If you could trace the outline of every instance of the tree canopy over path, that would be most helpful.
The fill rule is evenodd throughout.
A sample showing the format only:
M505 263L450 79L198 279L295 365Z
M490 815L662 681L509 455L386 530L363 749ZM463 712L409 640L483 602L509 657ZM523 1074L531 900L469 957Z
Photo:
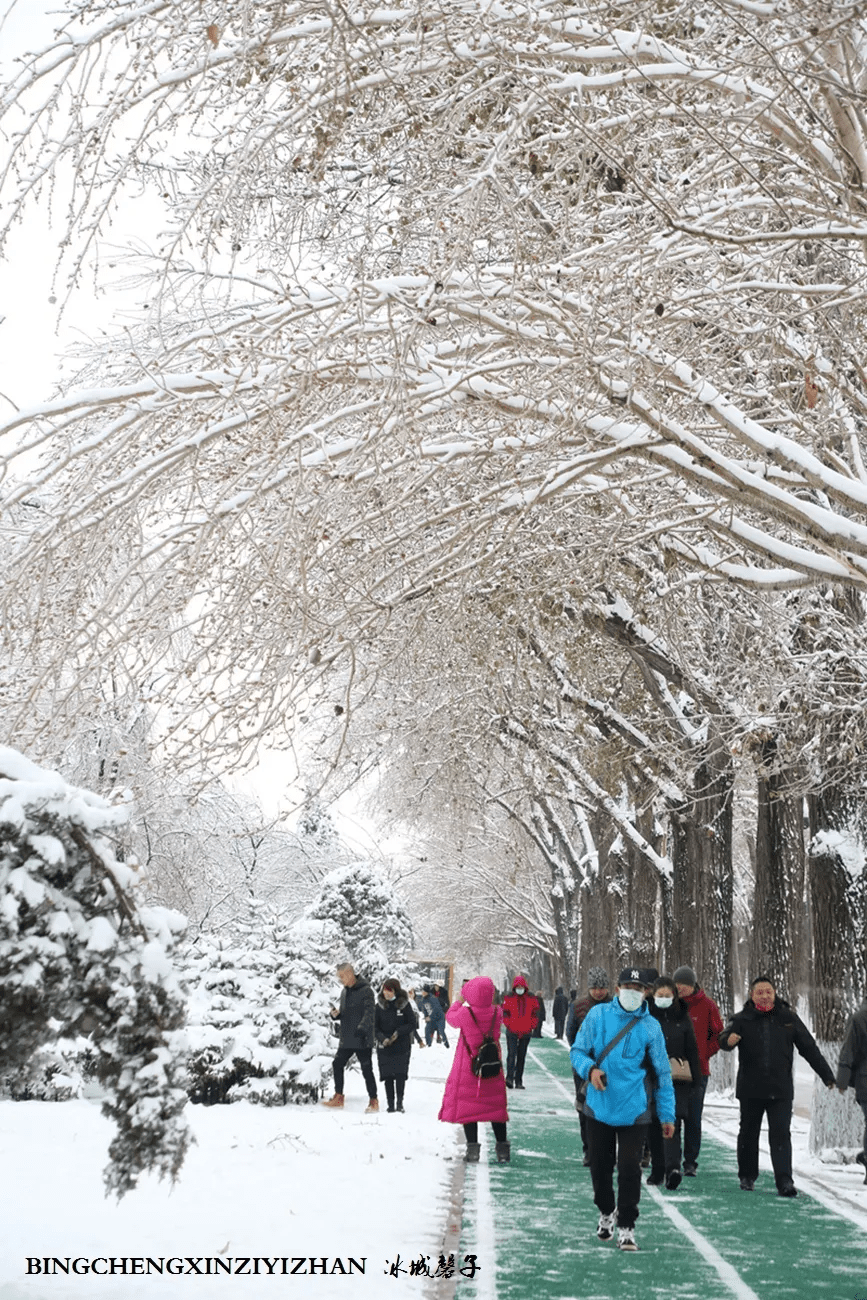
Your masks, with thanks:
M269 0L77 0L47 47L21 60L0 104L4 238L37 202L51 203L62 234L58 274L72 290L86 273L121 197L151 187L167 213L151 259L141 258L149 311L84 365L77 386L0 424L3 548L0 611L6 650L0 707L17 744L63 732L104 706L105 688L159 711L160 737L177 762L247 763L262 741L290 746L303 717L333 738L331 769L355 775L389 759L398 803L425 816L425 797L489 848L494 814L545 866L528 901L506 888L501 902L570 969L591 893L614 945L713 961L711 986L730 996L735 757L754 757L759 809L752 960L773 958L794 984L804 946L803 897L809 888L822 930L821 1032L839 1035L842 997L866 986L864 838L858 794L864 775L863 593L867 582L865 302L865 18L849 0L666 0L563 4L417 0L385 8ZM811 797L809 865L799 804ZM438 727L437 776L427 767L433 726ZM775 881L786 881L779 924Z
M277 721L294 686L383 627L391 610L485 565L538 518L547 538L569 549L647 546L713 574L778 589L828 580L864 587L867 570L863 420L867 391L858 340L863 333L864 24L854 4L699 3L579 5L449 3L373 9L299 3L130 3L76 2L50 47L25 59L4 94L6 229L52 192L66 224L64 264L74 282L122 191L153 181L171 214L156 263L153 318L93 369L91 386L4 420L6 510L36 505L15 544L3 600L7 627L39 629L35 673L73 667L124 661L129 672L168 691L186 722L220 680L209 736L233 750ZM41 454L39 472L14 473L23 449ZM195 602L179 648L176 615Z

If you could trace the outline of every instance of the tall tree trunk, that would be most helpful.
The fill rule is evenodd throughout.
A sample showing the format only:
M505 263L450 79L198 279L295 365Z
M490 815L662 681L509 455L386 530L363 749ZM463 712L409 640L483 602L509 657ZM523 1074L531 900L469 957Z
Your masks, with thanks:
M803 796L786 793L794 783L790 772L779 772L776 766L777 746L775 738L768 738L761 747L758 781L758 803L755 848L755 887L749 953L750 979L762 974L768 974L785 997L794 1005L801 971L801 952L805 922L804 906L805 856L803 825Z
M809 867L814 954L814 985L812 991L812 1007L815 1038L834 1069L848 1012L857 1006L867 988L867 926L865 853L867 818L861 801L833 786L811 795L808 800L810 828ZM817 1085L811 1115L810 1148L815 1153L859 1145L863 1121L846 1099L822 1093Z
M703 762L696 771L690 804L670 810L674 872L672 908L673 912L671 963L693 965L703 988L723 1007L732 1006L732 926L733 912L732 809L734 776L730 752L721 740L709 743Z

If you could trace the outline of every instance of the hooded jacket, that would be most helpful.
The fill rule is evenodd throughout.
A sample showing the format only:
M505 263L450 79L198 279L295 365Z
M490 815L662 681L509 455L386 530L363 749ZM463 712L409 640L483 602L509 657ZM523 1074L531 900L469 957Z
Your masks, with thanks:
M608 1078L604 1092L588 1085L584 1106L585 1114L612 1127L628 1126L649 1123L654 1111L662 1124L675 1122L675 1100L664 1036L658 1022L650 1015L646 1000L636 1012L626 1012L616 998L609 1003L597 1004L587 1014L570 1053L571 1064L581 1078L587 1079L603 1050L626 1024L634 1019L636 1025L605 1057L600 1068Z
M565 1019L569 1008L569 1001L563 988L558 986L555 992L552 1007L552 1015L555 1020L561 1019Z
M739 1054L736 1095L739 1099L794 1099L793 1060L795 1046L826 1085L834 1080L833 1072L807 1028L787 1003L778 997L772 1009L761 1013L750 998L719 1035L719 1043L722 1050L729 1051L736 1047ZM741 1036L738 1044L729 1044L732 1032Z
M447 1079L439 1119L445 1122L459 1123L508 1121L505 1079L502 1069L495 1078L479 1079L472 1073L471 1062L486 1033L491 1032L495 1042L499 1043L503 1017L502 1008L493 1004L494 984L488 977L480 976L468 981L461 990L461 998L450 1007L446 1015L447 1023L460 1030L460 1039L456 1045L452 1066Z
M867 1104L867 1000L849 1020L839 1058L836 1085L841 1088L854 1088L856 1099L860 1104Z
M512 992L503 999L502 1010L504 1022L508 1031L520 1037L530 1036L540 1020L540 1009L538 999L529 993L527 984L522 976L515 979ZM513 991L519 987L525 990L522 995Z

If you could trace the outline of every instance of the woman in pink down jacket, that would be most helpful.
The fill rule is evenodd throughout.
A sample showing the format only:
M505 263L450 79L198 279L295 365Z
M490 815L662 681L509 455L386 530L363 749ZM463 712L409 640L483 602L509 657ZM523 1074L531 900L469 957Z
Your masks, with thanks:
M510 1163L510 1145L506 1137L508 1119L505 1082L502 1070L493 1078L478 1078L472 1073L471 1062L485 1035L491 1033L498 1046L502 1024L502 1009L493 1005L494 987L491 978L480 976L467 981L462 988L460 999L453 1003L446 1014L446 1021L460 1032L439 1115L440 1121L463 1124L467 1145L466 1162L479 1162L480 1146L478 1139L478 1122L491 1122L496 1142L496 1155L498 1163Z

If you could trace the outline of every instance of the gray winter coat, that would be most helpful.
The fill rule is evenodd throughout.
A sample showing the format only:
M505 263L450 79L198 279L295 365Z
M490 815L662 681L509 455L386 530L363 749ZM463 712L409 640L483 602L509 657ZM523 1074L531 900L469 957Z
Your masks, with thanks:
M836 1082L839 1088L854 1088L856 1099L859 1103L867 1103L867 999L852 1017L847 1027L840 1053Z
M372 1049L374 1044L375 999L373 990L367 981L357 975L354 985L342 989L337 1019L340 1023L339 1040L339 1047L355 1050L362 1049Z

